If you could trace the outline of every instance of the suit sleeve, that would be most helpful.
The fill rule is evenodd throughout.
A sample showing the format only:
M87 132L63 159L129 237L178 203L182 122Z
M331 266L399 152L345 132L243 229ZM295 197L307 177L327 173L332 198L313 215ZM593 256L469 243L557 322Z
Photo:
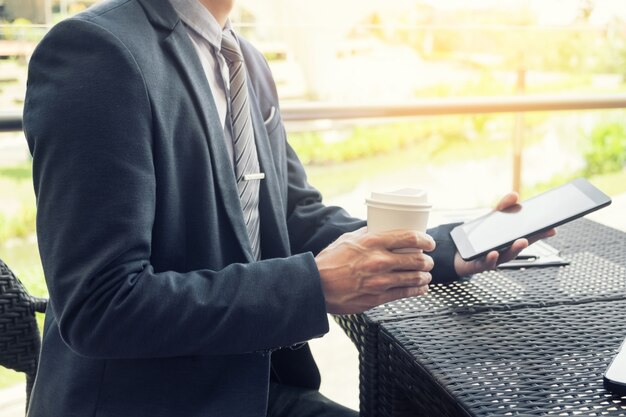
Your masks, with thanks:
M460 223L451 223L449 224L444 224L428 230L427 233L436 241L436 249L428 254L434 259L434 267L431 271L432 279L432 284L440 283L445 284L460 279L454 267L454 260L456 253L456 247L450 235L451 230Z
M356 230L367 225L365 221L351 217L346 211L341 208L333 206L327 206L322 203L322 197L319 191L308 184L305 170L291 146L287 143L288 185L288 194L287 217L291 248L294 253L301 253L309 251L316 255L327 246L344 233Z
M141 69L131 53L117 37L91 21L71 19L56 26L41 43L31 59L24 117L25 132L33 158L33 175L38 208L37 223L40 252L50 294L51 312L57 320L63 342L80 355L102 358L131 358L246 353L292 345L326 333L329 328L317 267L311 253L249 264L232 264L221 270L155 271L151 263L152 228L157 208L154 159L153 116L150 97ZM284 276L290 276L290 285L285 285Z

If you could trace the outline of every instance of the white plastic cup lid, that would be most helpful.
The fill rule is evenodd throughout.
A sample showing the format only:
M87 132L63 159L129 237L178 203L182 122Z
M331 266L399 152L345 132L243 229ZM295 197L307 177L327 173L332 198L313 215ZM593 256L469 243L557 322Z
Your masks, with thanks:
M428 196L426 191L422 189L405 188L394 191L388 192L371 192L371 198L365 200L369 204L385 204L408 206L417 206L425 208L431 207L432 205L428 203Z

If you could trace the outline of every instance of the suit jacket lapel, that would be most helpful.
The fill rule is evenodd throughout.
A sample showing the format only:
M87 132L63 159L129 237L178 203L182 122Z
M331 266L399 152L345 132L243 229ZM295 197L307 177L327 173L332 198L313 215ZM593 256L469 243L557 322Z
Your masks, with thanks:
M177 63L179 72L186 80L189 92L203 121L202 129L206 136L214 169L214 177L220 191L225 208L236 236L248 261L252 261L253 257L242 212L240 201L233 169L225 142L224 134L212 94L197 53L193 46L183 25L178 16L167 0L140 0L146 9L148 15L153 23L171 31L162 42L164 50L172 56Z
M267 132L263 122L263 117L258 105L258 100L250 80L248 78L248 86L250 107L257 149L261 171L265 173L265 179L261 181L259 210L261 214L261 236L263 257L268 258L289 256L290 252L288 245L289 240L284 213L285 203L279 188L280 184L271 153L271 148Z

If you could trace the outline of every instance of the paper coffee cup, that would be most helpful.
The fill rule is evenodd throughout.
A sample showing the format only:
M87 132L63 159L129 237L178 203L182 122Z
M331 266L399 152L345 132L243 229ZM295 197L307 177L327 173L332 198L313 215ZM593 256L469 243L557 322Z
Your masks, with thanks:
M428 203L427 191L420 189L405 188L399 190L388 192L372 192L370 198L366 198L368 231L373 233L401 229L425 232L427 228L428 220L432 205Z

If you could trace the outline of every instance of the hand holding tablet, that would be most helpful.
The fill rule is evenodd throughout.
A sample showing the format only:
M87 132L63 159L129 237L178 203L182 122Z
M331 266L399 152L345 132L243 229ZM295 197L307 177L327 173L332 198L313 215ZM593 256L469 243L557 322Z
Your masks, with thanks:
M601 191L586 180L579 178L500 211L494 211L458 226L452 230L451 236L461 257L467 261L478 258L494 250L500 251L509 247L515 240L531 236L558 226L606 206L611 203L611 199Z

